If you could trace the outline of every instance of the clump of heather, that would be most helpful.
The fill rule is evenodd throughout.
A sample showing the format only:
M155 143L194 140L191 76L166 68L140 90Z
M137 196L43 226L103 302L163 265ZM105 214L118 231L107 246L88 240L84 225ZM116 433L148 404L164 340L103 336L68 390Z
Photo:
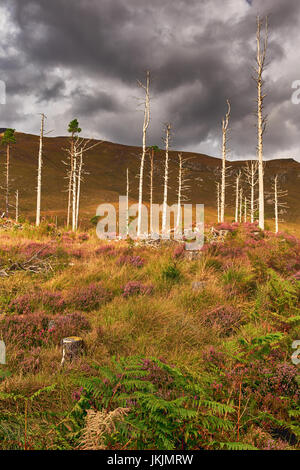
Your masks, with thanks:
M136 256L124 255L120 257L117 262L120 265L131 265L135 267L143 267L145 262L145 260L139 256Z
M77 389L72 392L72 400L75 401L79 401L83 392L83 387L81 387Z
M90 240L89 239L89 235L87 233L83 233L78 235L78 240L83 242L84 241Z
M47 309L47 308L54 312L61 312L65 309L66 305L65 301L62 294L59 292L46 291L42 291L42 292L39 298L38 294L36 294L36 298L40 299L42 306Z
M123 297L127 297L138 294L147 295L151 294L153 290L153 286L149 285L145 285L138 281L129 281L123 288Z
M85 287L77 287L73 289L69 292L67 296L67 300L68 304L79 310L86 311L94 310L98 308L110 298L110 293L104 288L100 282L96 283L93 283Z
M48 331L52 333L52 338L55 343L59 342L62 337L65 337L75 335L84 331L88 331L90 328L90 324L83 314L78 312L74 312L66 315L62 315L58 317L55 317L55 319L51 325L48 324Z
M26 315L31 313L34 309L34 294L25 294L17 297L10 302L8 306L9 310L17 313Z
M232 333L234 329L240 325L242 319L242 315L240 310L230 305L222 305L215 308L203 314L203 318L205 323L212 326L216 326L220 332L222 336Z
M83 251L79 249L71 249L67 250L67 253L72 257L79 259L83 257Z
M59 312L63 311L66 305L63 297L60 292L44 291L36 291L30 293L19 296L14 299L9 303L8 307L10 311L20 314L26 315L32 313L39 307L55 312Z
M50 243L31 242L24 245L19 248L19 253L22 255L26 258L31 258L35 255L40 258L46 258L55 254L56 253L56 249L55 245Z
M74 313L66 315L60 315L50 322L49 316L42 312L26 315L11 315L3 318L0 322L0 330L1 336L7 344L11 343L23 349L43 347L55 344L60 344L61 339L68 336L78 335L90 329L90 325L86 318L81 313Z
M185 251L185 245L183 244L181 244L177 246L176 247L173 251L172 257L175 259L181 258Z
M230 223L225 222L217 224L217 229L219 230L223 230L227 231L232 232L236 230L237 230L238 224L236 223L228 224Z
M223 352L219 351L213 346L208 346L203 350L202 355L203 360L207 365L211 365L216 366L219 368L221 368L224 366L226 358L225 354Z
M95 250L95 254L98 255L114 256L118 253L112 245L102 245Z
M264 367L261 372L262 376L259 388L262 394L266 394L268 392L278 396L290 396L296 399L299 397L299 388L297 382L297 378L298 372L297 367L289 363L284 362L277 364L273 368L269 367Z

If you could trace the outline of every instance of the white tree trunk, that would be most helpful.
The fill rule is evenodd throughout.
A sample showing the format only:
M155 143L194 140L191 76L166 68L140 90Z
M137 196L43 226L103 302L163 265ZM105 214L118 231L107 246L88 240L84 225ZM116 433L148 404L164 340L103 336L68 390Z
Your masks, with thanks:
M77 186L77 149L75 149L73 157L73 162L72 183L72 231L76 231L76 206Z
M169 173L168 175L169 169L168 171L169 161L169 145L170 131L171 127L170 124L167 124L166 127L165 149L165 163L164 184L164 194L163 203L162 224L162 233L165 234L167 225L167 206L168 186L168 181Z
M236 177L236 199L235 216L235 222L238 222L239 220L239 195L240 197L239 185L241 174L240 172L239 172Z
M257 43L257 66L255 79L257 88L257 136L258 142L257 146L258 164L258 173L259 195L258 204L259 202L259 227L264 231L264 177L263 154L263 136L266 124L266 120L263 116L264 95L262 91L263 81L262 77L264 70L267 45L268 23L266 17L266 28L263 48L261 51L261 27L262 23L259 17L257 19L257 35L256 39Z
M144 117L143 130L142 153L140 166L139 183L139 191L138 210L137 233L138 238L141 236L142 216L143 189L143 180L144 166L146 151L146 140L147 130L149 126L150 120L150 96L149 92L150 82L150 73L151 72L147 71L146 80L146 85L139 84L144 89L145 93L145 100Z
M15 207L16 205L15 221L18 222L19 216L19 193L17 189L15 194L16 198L16 202Z
M246 224L247 220L247 212L248 206L247 208L248 203L247 199L245 196L244 203L244 221Z
M279 225L278 210L278 175L276 175L276 177L274 179L274 201L275 219L275 233L278 233L279 229Z
M182 158L182 153L178 154L179 162L179 167L178 186L178 192L177 211L177 217L175 229L175 232L178 232L179 230L180 225L181 221L181 206L182 186L182 163L183 165Z
M254 222L254 205L255 187L255 180L254 165L252 161L252 170L253 170L251 174L251 200L250 205L251 203L250 214L250 218L252 225Z
M127 181L126 188L126 234L128 237L129 231L129 171L127 167L126 177Z
M83 163L83 153L82 148L80 152L80 157L78 170L77 179L77 192L76 211L76 220L75 224L76 226L76 230L78 229L79 215L80 197L81 183L81 179Z
M246 202L248 203L249 201L250 211L250 219L251 223L254 223L255 207L255 188L257 184L258 181L257 176L258 162L254 161L251 161L251 164L247 163L247 165L245 169L245 172L248 183L250 187L250 200Z
M153 232L153 183L154 163L154 149L152 149L150 157L150 234L154 233Z
M241 224L242 220L242 216L243 202L243 190L244 189L240 188L240 200L239 215L239 221Z
M227 135L230 113L230 104L229 100L227 100L228 110L225 119L222 120L222 172L221 195L221 199L220 218L220 222L222 223L224 222L225 208L225 203L226 181L226 169L227 147Z
M9 184L9 177L10 159L10 146L8 143L6 150L6 185L5 206L6 210L5 211L5 216L8 217L9 215L9 195L10 191Z
M71 206L72 186L73 176L73 167L74 147L74 136L72 135L71 145L70 160L70 168L68 178L69 179L68 184L68 199L67 218L67 226L68 228L70 224Z
M44 125L45 115L43 114L42 113L41 118L40 138L39 145L38 166L37 187L37 197L36 218L36 226L40 225L41 203L41 198L42 176L42 166L43 162L42 158L43 152L43 145Z
M220 222L220 183L217 183L217 218L219 224Z

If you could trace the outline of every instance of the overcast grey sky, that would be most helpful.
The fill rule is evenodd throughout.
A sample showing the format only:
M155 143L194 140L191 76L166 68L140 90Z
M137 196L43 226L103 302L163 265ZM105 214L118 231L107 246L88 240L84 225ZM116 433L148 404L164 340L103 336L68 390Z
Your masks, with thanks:
M0 106L0 127L14 127L19 131L38 134L41 111L48 115L47 127L54 130L53 135L65 135L68 122L75 117L79 119L84 135L126 144L140 145L143 116L137 98L143 95L136 83L137 78L143 80L146 69L150 69L152 75L151 94L151 123L148 143L162 145L162 123L171 121L174 132L172 144L173 149L191 150L221 156L221 120L226 110L226 98L230 99L232 106L231 135L230 145L232 158L254 157L256 149L255 109L256 89L251 77L255 59L256 14L269 14L270 31L268 55L268 68L265 75L266 105L269 121L265 142L266 157L293 157L300 160L299 144L300 134L300 105L291 103L292 83L300 77L299 47L300 43L300 0L123 0L2 0L0 4L0 79L7 83L7 104Z

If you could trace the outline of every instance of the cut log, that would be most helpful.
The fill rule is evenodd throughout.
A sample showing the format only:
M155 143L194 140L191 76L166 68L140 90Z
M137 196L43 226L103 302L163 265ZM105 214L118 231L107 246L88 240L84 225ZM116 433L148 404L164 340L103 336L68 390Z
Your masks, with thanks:
M61 366L63 366L65 362L65 360L69 360L71 361L77 358L83 353L84 347L84 343L82 338L81 337L71 336L72 337L64 338L62 341L62 357Z

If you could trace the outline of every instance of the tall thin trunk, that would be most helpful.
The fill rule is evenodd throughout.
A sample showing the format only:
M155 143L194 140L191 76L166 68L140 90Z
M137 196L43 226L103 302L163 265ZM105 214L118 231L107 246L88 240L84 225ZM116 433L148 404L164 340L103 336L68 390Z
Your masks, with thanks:
M128 237L129 231L129 171L127 167L126 176L126 234ZM151 213L150 211L150 215L151 217Z
M220 222L220 184L218 181L217 186L217 220L219 224Z
M250 205L251 203L250 214L250 218L252 225L254 222L254 194L255 184L254 177L255 179L255 174L253 170L254 169L254 165L252 161L252 165L251 182L251 200Z
M244 170L245 172L247 181L250 187L250 200L248 201L250 209L250 219L251 223L254 223L255 201L255 188L257 184L258 180L257 176L258 162L252 160L250 164L248 162L247 165Z
M73 157L72 186L72 230L75 231L76 229L76 206L77 186L77 149L75 149Z
M241 224L242 220L242 216L243 202L243 190L244 189L240 188L240 200L239 215L239 221Z
M244 203L244 220L245 224L247 221L247 217L248 213L247 215L248 203L247 199L245 196Z
M143 191L143 180L144 166L146 151L146 136L150 121L150 96L149 92L150 82L150 73L151 72L147 71L146 78L146 85L139 84L144 89L145 93L145 102L144 115L143 132L142 149L142 153L140 166L139 185L138 213L137 232L137 236L139 237L141 236L142 218L142 213Z
M179 167L178 186L178 191L177 210L177 219L176 221L175 232L179 231L180 224L181 218L181 207L182 187L182 168L183 164L182 155L181 153L178 154L179 162Z
M278 208L278 175L276 175L274 179L274 202L275 220L275 233L278 233L279 229L279 225Z
M239 185L241 174L240 172L239 172L236 177L236 197L235 218L235 222L238 222L239 220L239 195L240 197Z
M225 119L222 120L222 173L221 196L220 219L220 220L223 224L224 221L225 209L225 203L226 181L226 169L227 147L227 135L230 113L230 104L229 100L227 100L228 110Z
M81 178L83 163L83 152L81 148L80 155L79 164L77 176L77 192L76 211L76 223L75 221L76 230L78 229L79 215L80 198L81 184Z
M153 183L154 163L154 149L152 148L150 156L150 234L154 233L153 232Z
M15 197L16 197L15 206L15 211L16 209L15 216L15 220L18 224L19 214L19 194L18 190L16 190Z
M6 167L6 187L5 206L5 214L7 218L9 214L9 174L10 156L10 146L11 145L7 144Z
M39 145L38 166L37 185L37 197L36 218L36 226L40 225L41 203L41 197L42 177L42 168L43 160L42 162L43 148L43 141L44 127L44 123L45 115L43 114L42 113L41 118L40 140Z
M262 76L264 71L267 46L268 28L268 19L265 20L265 36L262 51L261 48L261 29L262 23L259 17L257 17L257 34L256 38L257 46L257 59L256 57L257 64L256 75L255 79L257 88L257 138L258 142L257 146L258 166L259 199L259 227L264 231L264 177L263 154L263 136L266 124L266 119L263 115L264 100L265 96L262 90L263 84L263 80Z
M71 141L70 163L70 169L68 177L69 178L68 187L68 199L67 218L67 227L69 227L70 223L71 208L72 190L73 172L73 168L74 148L74 134L72 134Z
M169 164L169 147L170 131L171 127L170 124L167 124L166 127L165 149L165 163L164 184L164 194L163 203L162 224L162 231L163 235L166 231L167 221L167 202L168 192Z

